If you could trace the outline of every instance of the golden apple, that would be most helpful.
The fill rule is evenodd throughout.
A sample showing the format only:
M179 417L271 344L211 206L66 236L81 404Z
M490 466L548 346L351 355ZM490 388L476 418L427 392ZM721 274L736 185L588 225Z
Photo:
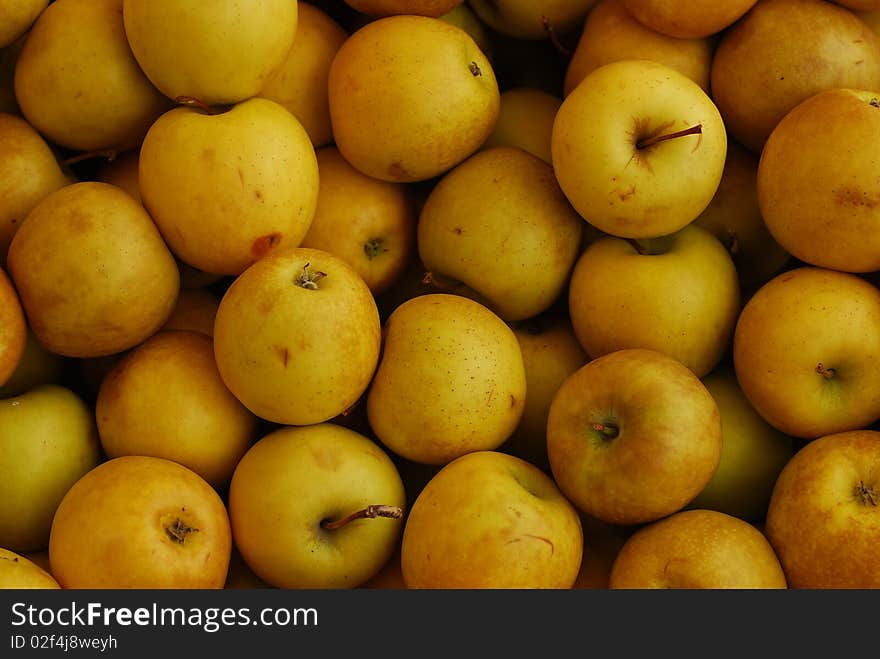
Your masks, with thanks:
M880 432L860 428L853 431L830 434L814 440L799 450L787 464L777 480L768 509L765 531L784 568L790 587L812 589L880 589L880 572L877 568L876 553L877 539L880 535L880 476L876 467L880 462Z
M415 297L397 307L385 323L382 356L367 394L367 413L370 426L381 442L395 454L415 462L442 465L468 452L496 449L513 433L523 413L526 391L526 379L522 355L516 337L509 326L484 305L463 296L437 293Z
M336 145L346 160L366 175L383 180L406 182L426 180L444 173L476 151L493 130L499 111L499 89L491 64L467 32L441 19L399 14L373 21L352 34L341 47L331 66L328 84L331 120Z
M578 513L549 476L534 466L513 456L493 451L477 451L460 457L445 465L427 484L412 505L404 527L401 550L401 567L404 581L409 589L571 588L578 574L583 552L583 533Z
M34 22L49 4L49 0L0 0L0 48L5 48L14 42L29 30Z
M649 522L679 511L704 488L714 473L720 460L722 445L721 417L714 399L695 374L678 361L660 352L636 348L621 350L593 359L566 379L552 401L547 424L547 450L553 477L561 490L581 511L609 524L631 525Z
M640 528L628 538L616 556L609 578L609 587L613 589L787 589L786 575L775 552L767 538L754 526L738 518L720 512L707 510L689 510L676 513Z
M48 350L37 340L32 331L27 329L24 350L15 369L3 385L0 385L0 399L13 397L22 394L36 386L44 384L60 384L65 372L66 359L61 356ZM0 325L5 329L9 326L4 323Z
M25 316L15 287L4 269L0 266L0 386L5 385L13 375L17 369L24 353L28 332Z
M53 575L64 589L220 589L224 586L230 559L232 539L228 513L218 493L196 473L171 460L147 456L125 456L106 461L89 471L73 484L61 501L53 519L49 541L49 554Z
M0 547L0 589L60 589L60 585L49 572L25 556Z
M745 305L738 319L733 342L733 357L737 378L743 392L761 416L778 430L795 437L811 439L828 434L862 428L880 418L880 372L873 364L880 356L880 291L871 283L855 275L821 268L803 266L778 275L762 286Z
M650 29L678 38L699 38L715 35L736 22L756 4L757 0L726 0L722 2L715 0L689 0L685 2L673 0L622 0L627 11L634 17Z
M595 69L566 97L555 119L552 137L553 166L562 189L580 215L597 228L610 234L630 238L656 237L673 233L695 219L711 201L720 182L726 155L727 136L721 115L710 97L694 81L668 66L647 59L615 61Z

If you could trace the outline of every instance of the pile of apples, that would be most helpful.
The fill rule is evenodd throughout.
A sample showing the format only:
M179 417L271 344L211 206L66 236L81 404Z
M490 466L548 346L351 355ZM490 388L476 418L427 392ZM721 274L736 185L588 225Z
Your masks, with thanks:
M880 588L880 165L880 0L235 0L0 0L0 586L13 588Z

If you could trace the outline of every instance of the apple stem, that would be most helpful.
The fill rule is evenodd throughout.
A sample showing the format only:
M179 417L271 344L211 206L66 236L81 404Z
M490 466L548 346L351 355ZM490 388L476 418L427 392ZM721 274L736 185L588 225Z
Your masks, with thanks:
M608 439L615 439L619 434L619 429L616 425L609 423L597 423L592 423L592 429L601 434Z
M826 368L821 362L816 365L815 371L826 379L832 379L835 374L835 368Z
M337 529L356 519L372 519L378 517L397 519L401 518L403 514L403 510L400 506L384 505L370 505L365 508L352 513L336 521L324 520L320 524L323 529L330 530Z
M184 544L187 536L191 533L200 531L199 529L190 527L179 518L176 518L174 522L165 528L166 533L170 539L179 544Z
M210 115L215 115L219 112L200 99L196 97L185 95L181 95L174 98L174 103L178 105L199 109Z
M654 135L637 141L636 146L639 149L643 149L660 142L690 135L701 134L702 132L702 124L698 124L689 128L669 133L658 135Z
M426 272L421 281L422 284L432 286L440 290L446 291L447 290L452 290L458 286L459 282L452 280L441 278L431 272Z
M326 273L319 271L312 273L309 272L310 263L306 263L303 267L303 271L295 281L296 285L311 290L318 290L318 286L317 281L326 276Z
M101 157L105 158L110 162L114 161L118 155L118 151L114 149L108 149L106 150L100 150L84 152L70 157L62 161L64 165L69 166L88 159Z
M549 19L546 15L541 15L541 21L544 29L548 35L551 43L558 52L563 56L569 59L573 56L572 50L561 43L556 32Z
M727 229L728 245L727 245L729 253L734 256L737 255L740 250L740 244L735 230L731 229Z
M869 504L876 507L878 505L877 498L877 493L874 488L865 486L864 481L860 481L856 489L856 496L860 499L862 504L865 505Z
M638 254L647 256L648 252L644 245L636 239L632 238L627 238L626 241L635 249Z

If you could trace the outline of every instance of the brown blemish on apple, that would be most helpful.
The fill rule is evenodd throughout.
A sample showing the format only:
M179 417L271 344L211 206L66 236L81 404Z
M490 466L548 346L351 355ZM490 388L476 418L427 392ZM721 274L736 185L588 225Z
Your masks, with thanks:
M452 230L452 232L459 236L463 234L463 228L461 227L454 227Z
M550 539L540 536L529 534L522 534L524 535L511 539L504 544L510 544L518 542L521 542L523 538L529 538L537 540L542 541L549 545L551 550L551 557L555 552L555 545Z
M512 394L509 395L511 409L515 408L517 404L517 398Z
M258 238L253 243L251 250L252 254L258 258L265 256L268 252L280 243L282 236L279 232L275 232Z
M880 204L880 199L871 197L867 191L864 191L854 186L845 186L838 187L834 192L834 198L837 205L846 206L863 207L872 209Z
M396 179L409 179L409 173L403 165L401 161L395 160L389 165L388 170L389 174Z
M289 352L287 348L288 347L275 345L273 347L279 359L282 363L285 369L287 368L289 359Z
M239 168L236 169L237 173L240 183L241 187L244 187L244 175L243 171Z
M256 199L261 200L263 199L263 192L260 190L254 190L254 195Z
M482 71L478 65L475 61L471 61L468 67L469 70L474 77L482 76Z
M634 195L636 191L636 185L631 185L628 189L624 190L617 190L616 192L618 197L621 201L625 201Z
M14 557L0 556L0 559L5 560L12 562L18 562L18 556Z

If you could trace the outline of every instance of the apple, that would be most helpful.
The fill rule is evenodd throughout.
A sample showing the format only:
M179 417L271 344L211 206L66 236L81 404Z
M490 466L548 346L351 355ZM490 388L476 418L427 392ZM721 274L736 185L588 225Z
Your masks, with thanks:
M677 70L692 80L708 93L713 47L707 38L677 38L645 26L628 11L623 0L600 0L587 16L574 51L566 67L563 91L566 97L590 72L602 65L617 61L631 59L646 59L658 62ZM676 15L690 15L691 9L678 11Z
M0 399L9 398L22 394L39 385L48 384L60 384L65 374L67 360L61 356L46 349L28 328L23 352L17 366L11 375L0 388Z
M3 17L3 21L0 25L0 48L6 48L27 32L38 17L48 6L50 0L0 0L0 13Z
M593 358L626 348L647 348L665 353L684 364L700 377L710 372L728 350L740 308L740 290L736 269L730 256L716 237L701 227L691 224L669 236L652 239L631 240L610 236L595 239L580 255L569 281L568 307L575 333L587 354Z
M706 486L719 464L722 446L721 416L714 399L696 375L677 360L657 351L634 348L616 351L590 361L566 379L552 400L547 425L547 450L553 477L564 495L583 512L609 524L631 525L649 522L679 511Z
M627 539L616 556L610 573L609 584L610 589L787 589L786 577L779 559L767 538L754 526L740 519L721 512L706 510L689 510L678 512L640 528Z
M579 214L598 229L613 235L630 238L657 237L675 232L694 220L707 206L717 190L725 162L727 137L723 120L711 98L693 81L667 65L642 59L613 62L595 69L565 98L555 119L552 137L553 166L561 188Z
M264 256L235 278L223 295L216 314L214 328L214 354L221 378L230 391L255 415L271 422L288 425L307 425L326 421L342 413L356 403L370 383L379 359L381 340L381 325L375 300L363 279L343 260L324 251L306 248L293 248Z
M880 356L880 291L871 283L853 274L809 266L801 266L778 275L762 286L745 305L738 319L733 342L733 358L737 379L746 397L765 420L784 433L800 438L811 439L827 434L862 428L880 418L880 372L873 365Z
M354 588L373 577L389 559L402 533L406 499L400 475L390 458L377 444L361 434L333 424L326 423L299 428L281 428L260 439L242 458L235 470L229 490L229 510L235 544L245 562L258 577L270 585L283 588Z
M68 387L52 384L37 386L21 394L0 401L0 470L5 475L0 482L0 546L17 552L41 550L47 547L52 520L60 501L70 487L82 476L98 464L102 456L92 407Z
M404 527L401 548L401 569L405 585L411 589L440 588L444 589L571 588L578 574L583 552L583 534L578 513L546 473L519 458L494 451L477 451L460 457L445 465L427 484L412 505Z
M565 34L576 31L597 0L471 0L468 4L481 20L487 24L491 29L518 40L533 40L548 39L550 30L557 34Z
M332 63L328 80L330 113L335 143L345 159L366 175L383 180L402 182L423 181L442 174L476 151L493 130L499 111L499 89L492 65L468 33L456 26L437 18L409 15L395 15L373 21L352 34L341 47Z
M690 0L687 4L666 0L622 0L623 5L631 15L650 29L680 39L708 37L719 33L733 24L744 15L756 4L757 0L726 0L722 3L715 0Z
M553 123L562 101L558 96L539 88L524 86L518 86L501 91L499 116L493 131L484 144L484 148L503 145L518 147L552 164L551 141Z
M824 0L763 0L753 6L739 21L723 32L713 57L710 78L713 97L733 138L759 156L772 130L788 112L806 98L826 89L847 87L867 90L880 88L880 37L849 10Z
M5 385L16 372L23 357L29 332L23 310L16 290L13 283L4 269L0 266L0 386Z
M49 555L54 577L64 589L219 589L223 587L229 566L232 538L226 507L217 492L195 472L171 460L148 456L124 456L106 461L87 472L71 486L61 501L53 519L49 539Z
M0 547L0 589L60 589L61 587L50 573L25 556Z
M468 452L496 449L513 433L522 415L526 396L526 378L521 350L512 329L486 306L463 296L435 293L412 298L395 309L385 323L382 356L367 393L367 413L370 426L377 437L391 452L414 462L442 465Z
M880 433L866 428L818 437L798 451L783 469L774 487L768 510L765 531L781 561L790 587L812 589L880 589L880 572L877 568L876 553L877 539L880 535L880 476L876 467L880 462Z
M760 209L770 233L786 250L804 263L849 272L868 272L880 270L880 240L873 229L880 221L880 182L876 175L876 151L872 146L880 137L880 91L845 89L831 89L819 93L801 102L780 120L765 143L757 172L757 189Z

